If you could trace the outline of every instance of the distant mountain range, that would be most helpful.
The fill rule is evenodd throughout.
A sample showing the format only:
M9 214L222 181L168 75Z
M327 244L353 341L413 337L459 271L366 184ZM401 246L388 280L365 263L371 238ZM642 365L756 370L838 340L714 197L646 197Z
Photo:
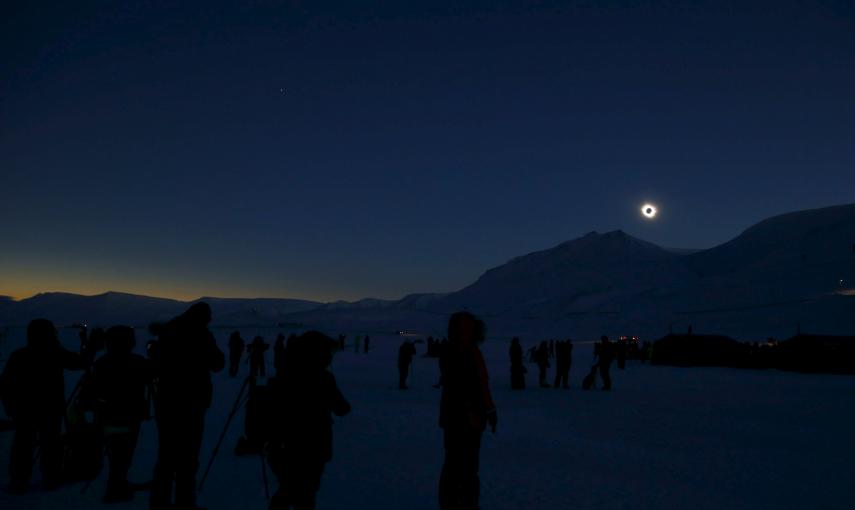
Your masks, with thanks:
M849 295L855 285L855 204L783 214L760 222L725 244L706 250L678 250L662 248L619 231L589 234L548 249L521 256L485 272L478 280L463 289L445 294L412 294L400 300L365 299L355 302L322 303L288 299L240 299L200 298L212 304L216 323L226 325L275 325L281 323L299 323L327 329L395 331L401 329L440 333L448 313L466 308L487 318L492 332L503 334L597 336L601 333L659 335L673 328L713 331L744 338L789 335L798 328L827 333L855 333L855 298ZM140 325L174 316L188 306L187 302L111 292L95 296L47 292L19 302L0 298L0 322L22 323L37 315L52 318L58 323L87 322L91 324L127 323Z

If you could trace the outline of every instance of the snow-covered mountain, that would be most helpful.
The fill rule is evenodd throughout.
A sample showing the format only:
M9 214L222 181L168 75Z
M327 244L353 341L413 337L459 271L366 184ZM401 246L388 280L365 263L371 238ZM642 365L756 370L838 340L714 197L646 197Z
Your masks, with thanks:
M580 238L563 243L553 248L518 257L501 266L488 270L473 284L440 300L443 306L460 307L472 306L490 314L512 312L529 314L560 313L591 310L618 299L664 287L672 288L690 285L696 278L681 256L620 231L601 234L592 232Z
M695 330L723 333L739 337L787 336L798 328L827 333L855 333L855 219L855 204L783 214L760 222L725 244L702 251L666 249L618 231L588 234L549 249L526 254L485 272L477 281L458 291L445 294L413 294L396 301L369 298L354 302L321 303L288 299L243 299L201 298L212 304L216 325L272 325L283 322L296 322L328 329L441 331L448 313L465 308L487 317L493 331L588 335L633 333L653 336L692 324ZM93 324L127 323L141 325L175 316L190 304L186 302L111 292L93 297L59 293L42 294L17 302L0 298L0 324L23 323L36 316L48 317L63 325L83 321Z
M58 292L38 294L18 302L0 301L0 324L24 325L32 318L41 317L49 318L59 325L84 323L94 326L121 324L144 326L153 321L167 320L187 309L193 302L115 292L89 296ZM320 303L310 301L289 299L266 299L216 298L199 298L211 304L216 324L274 324L285 315L318 307Z

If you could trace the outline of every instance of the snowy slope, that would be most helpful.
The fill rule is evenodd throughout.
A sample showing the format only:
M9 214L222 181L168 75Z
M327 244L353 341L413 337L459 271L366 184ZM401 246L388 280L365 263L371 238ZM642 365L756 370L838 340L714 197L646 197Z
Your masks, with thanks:
M618 297L637 294L651 289L665 287L680 287L690 284L695 278L680 256L647 242L635 238L621 231L614 231L604 234L592 233L549 249L518 257L501 266L489 270L473 284L443 299L442 303L448 306L473 306L485 313L541 313L558 308L561 312L590 310Z

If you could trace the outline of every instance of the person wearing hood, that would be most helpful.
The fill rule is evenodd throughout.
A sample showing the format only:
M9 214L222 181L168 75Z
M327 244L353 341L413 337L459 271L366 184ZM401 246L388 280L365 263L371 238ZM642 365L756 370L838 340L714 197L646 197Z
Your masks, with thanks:
M157 355L153 357L153 372L156 383L155 415L158 432L158 449L149 506L152 510L175 509L187 510L196 509L196 478L206 413L211 403L213 391L211 373L221 371L225 365L225 358L208 327L211 320L211 309L207 303L200 302L191 306L187 311L171 320L158 330L159 337ZM171 500L174 486L174 506Z
M49 490L56 488L60 484L62 456L61 430L66 407L64 377L64 370L82 370L88 365L89 353L81 354L64 349L59 342L57 329L51 321L44 319L34 319L27 326L27 345L11 354L0 377L0 396L7 415L14 421L15 433L10 454L10 492L19 494L27 492L30 486L36 443L40 448L39 460L43 486Z

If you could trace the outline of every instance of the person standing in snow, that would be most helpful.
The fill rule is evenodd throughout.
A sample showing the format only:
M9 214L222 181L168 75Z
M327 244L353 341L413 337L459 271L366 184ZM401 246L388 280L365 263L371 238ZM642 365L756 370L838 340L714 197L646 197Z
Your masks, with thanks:
M250 375L254 377L260 376L265 378L266 372L265 353L270 347L261 336L256 336L253 341L246 347L249 354L250 371Z
M10 478L9 493L22 494L29 490L36 445L40 448L39 460L43 484L49 491L57 488L60 482L63 453L61 434L63 419L66 409L64 378L64 370L83 370L95 352L84 350L84 355L66 350L59 342L57 330L51 321L44 319L34 319L27 326L27 345L11 353L0 377L0 398L7 414L15 424L15 432L10 451Z
M229 354L229 374L231 377L235 377L239 370L240 363L245 347L245 342L242 338L239 331L234 331L231 335L228 342Z
M369 351L370 345L370 336L366 335L364 339L364 353L366 353L366 355Z
M610 368L615 356L615 352L613 344L609 340L607 336L603 335L601 338L601 342L595 346L595 353L597 356L597 365L601 377L603 381L603 390L611 390L612 384L611 385Z
M196 509L196 477L206 413L211 404L213 393L211 373L221 371L225 365L225 358L208 327L211 320L211 309L207 303L200 302L193 305L186 311L158 329L157 353L153 358L153 371L156 382L155 414L158 433L158 450L150 497L150 510L164 510L178 508L185 510ZM174 485L174 505L172 499Z
M148 397L152 380L150 361L132 352L136 344L134 329L127 326L113 326L107 330L105 335L106 353L94 363L89 383L84 386L85 399L95 411L96 422L103 430L109 467L104 503L131 501L135 491L126 478L132 462L142 422L149 418L149 402Z
M397 364L399 373L399 389L402 390L408 389L407 380L411 364L416 353L415 345L411 342L405 340L401 345L399 349Z
M569 340L565 341L560 340L556 342L556 371L554 383L555 388L563 387L565 389L570 388L568 383L571 359L572 345Z
M325 466L332 458L333 435L332 426L332 415L343 416L349 413L351 408L338 387L334 376L328 369L336 343L329 337L317 331L310 331L289 342L287 364L283 377L277 379L272 387L273 412L272 417L272 435L268 448L268 463L280 484L270 501L269 510L311 510L315 508L315 501Z
M549 357L549 349L547 341L542 341L535 353L535 360L538 366L539 372L539 387L544 388L549 387L549 385L546 381L547 377L547 370L550 366Z
M442 355L446 358L442 374L442 390L439 421L444 434L445 457L439 481L439 505L441 510L463 509L474 510L479 509L480 485L479 476L480 448L483 432L488 424L494 434L496 430L497 414L489 386L489 378L485 362L478 345L485 340L485 324L469 312L457 312L450 317L448 328L449 345Z

